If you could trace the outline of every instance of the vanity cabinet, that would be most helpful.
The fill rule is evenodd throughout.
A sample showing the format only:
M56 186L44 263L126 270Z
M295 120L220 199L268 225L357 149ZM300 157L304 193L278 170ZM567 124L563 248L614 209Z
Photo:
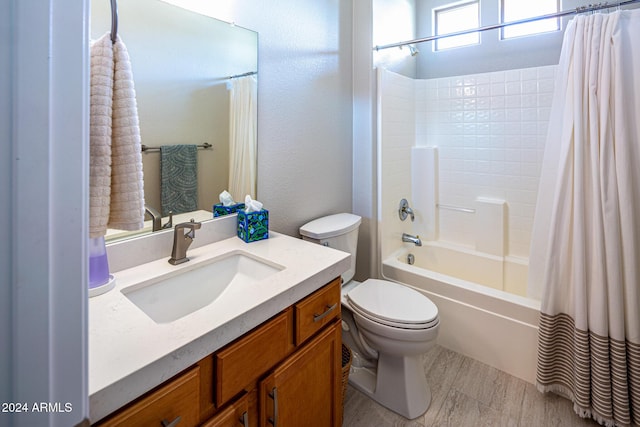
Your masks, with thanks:
M256 390L250 393L245 393L237 399L230 403L226 408L219 411L213 416L203 423L201 427L235 427L242 426L247 427L251 425L255 425L255 421L253 424L249 422L256 419L257 407L254 405L250 405L250 399L255 401L256 395Z
M309 427L340 426L342 417L341 397L341 332L340 323L335 321L319 335L279 366L260 383L260 426L305 426Z
M125 426L228 427L248 426L255 427L285 426L332 427L341 425L342 413L340 300L340 277L305 298L292 305L254 329L194 365L99 423L100 426Z

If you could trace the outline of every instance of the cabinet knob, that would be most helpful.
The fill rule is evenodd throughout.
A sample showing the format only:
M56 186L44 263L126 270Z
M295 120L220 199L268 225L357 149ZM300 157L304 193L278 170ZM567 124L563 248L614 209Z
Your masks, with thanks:
M324 318L334 310L335 310L339 303L335 303L331 306L327 305L327 310L321 314L314 314L313 319L314 322L318 322Z
M179 416L170 422L164 419L161 422L162 426L165 427L173 427L177 426L180 421L181 421L181 417Z

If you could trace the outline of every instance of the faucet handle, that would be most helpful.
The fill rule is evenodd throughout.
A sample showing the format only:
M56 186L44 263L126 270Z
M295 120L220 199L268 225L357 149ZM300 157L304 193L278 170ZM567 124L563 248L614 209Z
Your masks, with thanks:
M183 229L188 228L192 230L195 229L200 229L201 227L201 222L197 222L192 218L191 217L190 221L181 223L175 225L174 229Z
M185 222L177 224L174 228L176 233L185 229L189 229L189 232L185 234L185 237L188 237L192 239L195 238L195 230L201 228L201 224L200 222L196 222L192 217L189 222Z
M171 211L169 211L169 218L167 223L162 226L162 229L166 229L173 228L173 212Z
M191 218L189 222L187 223L192 230L199 229L201 228L201 222L197 222L193 219L195 218Z
M409 207L409 203L405 198L401 199L398 212L400 220L402 221L406 220L407 216L410 216L412 223L415 219L414 213L413 210Z

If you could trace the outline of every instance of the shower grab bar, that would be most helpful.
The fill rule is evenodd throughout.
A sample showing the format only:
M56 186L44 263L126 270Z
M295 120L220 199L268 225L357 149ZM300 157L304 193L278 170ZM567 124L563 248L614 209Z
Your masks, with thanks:
M437 204L436 206L437 208L442 209L460 212L469 213L475 213L476 211L475 209L456 206L443 204Z

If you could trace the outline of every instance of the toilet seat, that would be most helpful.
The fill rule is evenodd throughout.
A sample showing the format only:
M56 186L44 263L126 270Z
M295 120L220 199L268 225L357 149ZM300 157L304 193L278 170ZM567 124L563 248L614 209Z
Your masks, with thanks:
M390 281L375 279L368 279L347 293L347 300L353 311L375 322L392 327L404 329L429 329L439 325L438 310L434 303L422 294L411 288Z

